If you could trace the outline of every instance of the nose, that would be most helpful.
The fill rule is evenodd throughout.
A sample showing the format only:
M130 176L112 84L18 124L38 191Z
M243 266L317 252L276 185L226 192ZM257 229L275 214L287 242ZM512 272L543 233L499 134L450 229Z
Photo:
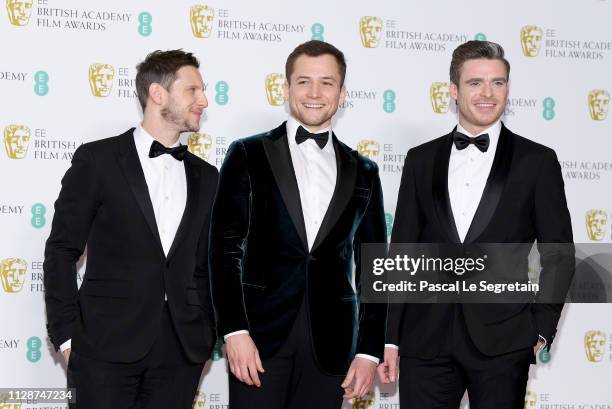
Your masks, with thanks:
M488 97L492 96L492 87L490 83L485 81L482 90L482 95L486 97Z
M207 108L208 106L208 100L204 92L203 93L202 91L201 96L198 101L198 106L202 107L203 108Z
M320 94L320 87L318 83L314 82L310 85L310 86L308 90L308 97L317 98Z

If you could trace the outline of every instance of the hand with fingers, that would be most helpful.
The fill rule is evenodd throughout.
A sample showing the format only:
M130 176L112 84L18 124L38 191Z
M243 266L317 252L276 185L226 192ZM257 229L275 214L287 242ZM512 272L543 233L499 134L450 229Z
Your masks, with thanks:
M341 385L345 392L343 396L345 400L351 399L357 397L361 398L362 397L372 390L374 380L376 372L376 363L370 360L359 357L353 359L346 377Z
M237 334L228 337L226 340L226 350L230 371L241 381L249 385L261 386L261 382L258 374L265 372L257 349L250 335L246 334Z
M378 373L380 381L384 384L388 384L397 380L399 360L399 352L397 348L386 347L384 354L384 361L378 365Z

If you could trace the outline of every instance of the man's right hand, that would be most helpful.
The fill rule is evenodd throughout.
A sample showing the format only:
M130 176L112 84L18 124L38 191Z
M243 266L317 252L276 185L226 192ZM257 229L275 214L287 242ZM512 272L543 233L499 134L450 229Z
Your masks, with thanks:
M380 380L384 384L388 384L396 381L398 373L399 359L399 350L396 348L386 347L384 351L384 362L380 363L378 367L378 372Z
M62 351L62 354L66 364L66 366L68 366L71 350L71 348L65 349L67 350Z
M258 372L264 373L264 370L259 355L258 351L250 335L246 334L237 334L228 337L225 341L227 357L229 363L230 371L241 381L249 385L261 386Z

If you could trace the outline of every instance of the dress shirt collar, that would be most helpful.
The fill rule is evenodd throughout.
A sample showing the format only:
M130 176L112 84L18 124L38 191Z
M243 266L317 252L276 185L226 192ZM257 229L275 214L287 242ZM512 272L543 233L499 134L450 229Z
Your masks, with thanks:
M462 133L472 138L479 136L479 135L487 133L489 136L490 141L488 150L485 153L493 152L493 154L496 150L501 130L502 122L499 118L492 126L475 135L472 134L459 124L457 124L457 131ZM458 151L454 144L453 145L453 149ZM471 147L477 149L474 145ZM469 149L465 149L466 153Z
M312 132L308 127L304 125L292 116L289 116L286 125L288 140L289 145L299 146L295 139L298 127L300 126L304 127L307 131ZM330 153L334 152L331 126L318 131L317 133L329 132L328 142L325 146L321 151L324 151ZM307 141L303 143L309 143Z
M152 143L155 141L155 138L145 130L142 126L142 124L138 124L135 128L134 133L134 139L136 147L139 157L149 157L149 153L151 148ZM170 147L175 147L180 145L180 141L178 141Z

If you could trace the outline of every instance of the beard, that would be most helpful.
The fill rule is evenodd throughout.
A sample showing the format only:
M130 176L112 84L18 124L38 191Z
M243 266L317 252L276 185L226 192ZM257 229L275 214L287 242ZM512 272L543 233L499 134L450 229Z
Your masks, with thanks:
M189 121L189 119L184 117L184 114L172 107L174 105L170 105L161 109L160 113L163 119L170 124L172 124L180 133L185 132L197 132L200 128L200 124L193 121Z

